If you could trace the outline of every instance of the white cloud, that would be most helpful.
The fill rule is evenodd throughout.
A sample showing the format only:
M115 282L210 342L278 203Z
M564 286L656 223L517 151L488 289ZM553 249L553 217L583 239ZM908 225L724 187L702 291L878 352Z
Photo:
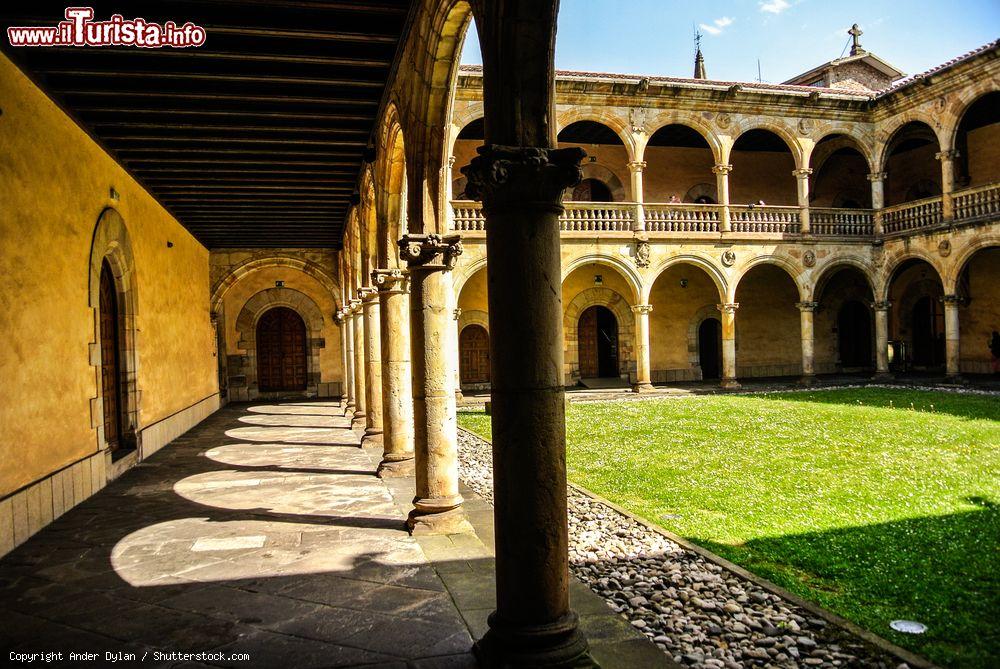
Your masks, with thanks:
M759 2L760 11L767 13L777 14L781 13L790 7L788 0L767 0Z
M735 21L730 17L724 16L714 20L712 24L703 23L699 24L700 29L711 35L716 36L722 33L724 29L733 23Z

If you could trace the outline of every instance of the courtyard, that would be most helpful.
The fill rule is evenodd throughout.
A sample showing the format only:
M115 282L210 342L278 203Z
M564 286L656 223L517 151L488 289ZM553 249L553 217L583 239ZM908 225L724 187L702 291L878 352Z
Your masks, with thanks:
M995 547L1000 528L996 503L1000 497L1000 406L997 395L870 387L630 401L572 402L567 407L567 456L570 481L597 493L633 513L942 666L996 667L998 642L992 621L1000 604L997 577L1000 567ZM480 412L460 412L460 425L488 439L491 418ZM917 636L892 631L888 623L901 618L927 624L927 633Z

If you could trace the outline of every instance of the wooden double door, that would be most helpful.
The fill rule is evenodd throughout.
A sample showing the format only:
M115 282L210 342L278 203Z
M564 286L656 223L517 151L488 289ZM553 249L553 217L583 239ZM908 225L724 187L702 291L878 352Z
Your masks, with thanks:
M578 340L580 371L581 378L612 377L619 376L619 350L618 323L613 313L608 308L601 306L591 306L581 314L578 324Z
M459 343L460 353L460 382L466 384L490 383L490 362L489 335L484 327L477 325L469 325L462 330Z
M99 291L99 320L101 363L101 382L104 432L105 443L113 453L121 449L123 428L122 413L125 405L122 394L121 340L123 335L119 301L113 273L106 259L102 263Z
M258 384L259 389L266 392L283 391L298 391L305 390L307 386L307 340L304 320L293 310L286 307L276 307L267 311L258 321L256 333Z

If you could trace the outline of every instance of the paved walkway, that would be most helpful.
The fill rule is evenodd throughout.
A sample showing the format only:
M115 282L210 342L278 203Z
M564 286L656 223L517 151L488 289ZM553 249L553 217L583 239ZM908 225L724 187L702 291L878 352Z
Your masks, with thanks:
M402 528L413 492L413 479L380 480L374 474L380 452L358 448L359 437L337 403L309 403L231 406L221 411L50 525L0 562L0 647L4 651L75 651L135 653L144 666L319 667L352 666L461 668L476 666L469 649L493 606L492 518L489 506L467 489L469 514L479 534L413 539ZM574 582L572 598L603 667L666 666L665 657L580 583ZM213 653L206 657L156 661L155 652ZM248 653L249 660L230 657L232 653Z

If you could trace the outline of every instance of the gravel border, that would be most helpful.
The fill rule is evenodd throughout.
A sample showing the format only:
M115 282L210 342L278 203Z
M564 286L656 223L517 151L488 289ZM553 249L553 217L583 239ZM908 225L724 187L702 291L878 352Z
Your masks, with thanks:
M690 666L736 669L753 665L794 668L827 667L866 667L882 669L934 668L933 664L798 597L697 546L691 544L573 484L569 490L570 571L678 663ZM492 447L488 441L459 427L458 436L461 480L492 505Z

